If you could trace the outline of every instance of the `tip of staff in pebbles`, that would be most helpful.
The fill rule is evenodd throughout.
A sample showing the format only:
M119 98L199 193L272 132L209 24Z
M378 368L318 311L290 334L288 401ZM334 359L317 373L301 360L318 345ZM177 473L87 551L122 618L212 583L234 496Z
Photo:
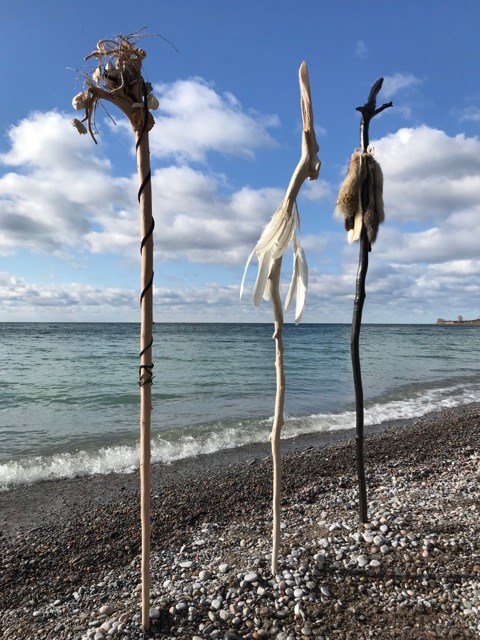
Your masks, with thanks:
M87 502L81 492L82 482L51 485L45 495L56 486L70 507L59 513L56 521L0 538L0 631L5 639L105 640L109 638L259 639L292 640L303 638L387 639L468 638L480 637L480 410L477 404L430 415L403 427L372 435L365 441L370 522L359 525L353 442L284 455L284 485L282 507L282 545L277 576L270 575L271 531L271 463L259 458L254 465L240 464L171 479L155 488L152 500L151 630L142 632L140 606L140 532L138 494L125 478L114 480L125 488L100 502ZM2 501L15 501L19 510L28 503L28 488L3 494Z

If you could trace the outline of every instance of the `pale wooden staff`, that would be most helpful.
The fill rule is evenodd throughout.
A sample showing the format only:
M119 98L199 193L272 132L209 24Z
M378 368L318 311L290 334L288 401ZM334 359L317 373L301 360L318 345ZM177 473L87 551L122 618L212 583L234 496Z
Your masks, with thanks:
M242 296L245 275L252 257L256 254L259 262L259 267L253 295L254 304L258 305L262 298L271 299L274 319L274 334L276 357L276 394L274 418L270 436L273 465L273 521L271 571L274 576L277 569L280 541L281 479L281 460L280 441L281 429L284 423L285 379L284 371L283 322L283 312L280 294L280 277L283 254L289 244L293 239L294 257L294 272L285 305L287 310L296 292L296 307L295 322L300 323L304 311L308 274L305 257L295 233L299 223L296 199L302 185L307 178L313 180L318 178L320 167L320 161L317 155L319 150L313 124L313 113L307 65L303 62L299 70L299 77L303 126L301 158L293 174L284 198L269 223L265 228L257 244L248 258L241 289Z
M94 51L84 59L96 58L99 64L91 76L86 77L85 90L73 99L75 109L84 109L86 114L82 122L76 118L73 122L80 134L88 131L83 122L87 122L88 130L95 142L94 120L97 105L102 99L115 104L129 119L135 135L138 179L140 186L138 196L140 207L141 245L141 323L139 380L140 388L140 463L142 550L141 568L142 590L142 623L145 630L149 629L150 591L150 543L151 533L150 510L151 476L150 468L151 454L151 421L153 366L152 359L153 329L153 230L151 176L148 132L155 124L149 109L158 107L158 101L152 93L151 85L145 82L141 73L142 63L147 53L136 46L141 36L136 33L125 37L121 35L112 40L101 40Z

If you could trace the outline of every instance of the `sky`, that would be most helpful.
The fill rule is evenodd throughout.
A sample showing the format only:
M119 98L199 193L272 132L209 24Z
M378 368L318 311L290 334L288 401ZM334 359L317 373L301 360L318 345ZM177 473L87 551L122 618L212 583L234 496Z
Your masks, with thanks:
M250 265L242 301L239 293L245 262L262 231L282 199L301 154L302 125L298 73L302 60L308 64L321 170L317 181L305 181L297 200L301 223L301 240L310 270L305 323L351 322L358 264L359 244L348 244L342 220L334 215L336 198L352 153L359 145L360 114L355 108L364 104L375 80L385 78L376 106L391 100L394 104L371 121L370 138L384 175L385 220L369 258L363 319L368 323L434 323L437 318L480 317L480 251L476 225L480 217L480 87L478 31L480 8L479 0L406 2L341 0L330 2L323 0L190 0L101 3L88 0L20 0L0 3L2 103L0 109L0 321L139 322L140 235L134 138L130 125L112 105L97 112L98 145L72 127L72 97L83 89L85 74L93 72L95 64L84 59L101 39L130 34L145 26L143 73L160 102L150 136L155 234L154 318L156 322L268 322L273 319L270 301L254 308L251 298L257 263ZM282 296L290 283L293 257L287 251L282 271ZM293 322L293 309L284 318Z

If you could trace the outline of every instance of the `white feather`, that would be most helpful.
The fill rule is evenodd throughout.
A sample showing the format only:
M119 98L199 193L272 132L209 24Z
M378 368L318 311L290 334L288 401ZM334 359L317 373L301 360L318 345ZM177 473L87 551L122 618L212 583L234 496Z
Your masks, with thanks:
M296 252L297 260L297 274L296 297L296 305L295 324L299 324L302 319L305 307L308 282L308 267L303 249L299 246Z
M253 293L253 302L256 307L260 304L262 297L265 297L266 289L268 283L268 279L273 261L270 252L259 255L259 260L258 271Z
M242 297L244 289L244 284L246 276L250 263L252 259L255 254L255 248L250 254L247 260L245 267L240 289L240 301Z
M290 285L285 301L285 311L288 311L295 295L297 285L298 265L297 251L295 251L294 254L292 279Z
M283 207L281 205L273 215L270 221L264 229L255 247L256 254L262 253L269 250L277 241L278 236L282 233L286 223L289 222L285 219Z
M300 231L300 218L298 208L296 202L295 200L293 208L293 213L295 224L299 231Z
M275 260L282 257L291 241L294 233L295 225L294 217L290 215L289 219L286 219L284 228L279 236L272 253Z
M295 323L298 324L301 320L304 311L308 281L308 269L304 252L297 244L297 240L294 229L299 228L300 221L297 207L295 201L290 208L288 200L284 200L274 213L270 221L264 229L254 249L248 257L245 267L240 289L240 299L243 294L245 281L248 268L254 255L258 257L258 268L257 275L253 290L253 302L255 306L259 305L262 299L269 300L271 296L269 276L274 262L283 256L289 244L293 240L294 261L292 278L285 302L285 310L288 310L294 298L296 297Z

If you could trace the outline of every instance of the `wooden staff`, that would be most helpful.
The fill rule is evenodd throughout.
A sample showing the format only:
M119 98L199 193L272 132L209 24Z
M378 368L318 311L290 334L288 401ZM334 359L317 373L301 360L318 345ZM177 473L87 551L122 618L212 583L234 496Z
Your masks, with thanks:
M295 238L296 199L302 185L307 178L313 180L318 178L320 167L320 161L317 155L319 150L313 124L313 114L307 65L303 62L299 70L299 77L303 125L302 148L301 158L292 176L285 196L269 223L265 228L258 243L247 261L245 273L252 257L256 252L259 262L259 269L253 295L254 303L258 305L263 297L270 298L272 303L274 319L274 334L276 357L276 393L274 418L270 437L273 466L273 519L271 571L274 576L277 569L280 539L281 483L281 460L280 441L281 429L284 423L285 379L284 371L283 322L283 311L280 293L280 279L283 254L291 240L293 240L295 257L294 266L294 275L290 291L287 297L286 307L297 288L296 323L300 322L303 313L306 291L306 265L303 253ZM297 286L296 279L302 282ZM243 290L242 280L241 295Z
M140 299L141 309L140 363L139 376L141 409L140 414L140 467L141 501L142 553L141 567L142 585L142 624L145 629L149 629L150 591L150 560L151 516L150 500L151 488L151 429L153 365L152 358L153 330L153 234L154 223L152 215L152 203L148 131L142 134L136 134L137 164L140 188L139 193L141 233L141 295Z
M138 195L140 210L141 244L141 293L140 298L141 314L140 359L139 375L140 395L140 463L142 548L141 569L142 591L142 625L145 630L149 630L150 592L150 543L151 533L150 510L151 476L151 424L153 365L152 359L153 325L153 229L150 157L148 133L155 123L149 109L158 108L158 101L151 92L151 85L145 82L141 73L142 63L147 54L136 45L143 35L136 33L125 37L120 34L116 39L99 41L97 49L84 59L96 58L99 64L92 75L86 78L86 90L74 97L73 106L79 110L85 109L85 117L82 121L74 119L73 124L80 133L87 133L86 121L88 125L88 131L96 143L94 127L96 107L101 100L105 100L117 106L129 119L135 135L138 179L140 185Z
M281 521L281 499L282 467L280 441L281 431L284 424L285 383L283 333L283 309L279 290L282 259L281 257L274 262L270 274L271 298L274 320L274 331L273 338L275 342L276 395L274 416L270 438L273 468L273 501L272 506L273 516L271 569L272 575L276 575L280 543Z
M366 295L365 290L366 275L368 270L368 255L371 249L371 245L365 224L363 223L360 236L359 262L356 281L356 291L353 311L351 341L351 355L355 394L356 414L356 463L359 491L359 518L362 523L368 523L366 479L364 459L364 401L360 359L359 342L363 308ZM366 153L369 146L369 126L371 119L386 108L393 106L391 102L387 103L376 109L376 98L383 84L383 78L379 78L372 87L366 104L356 109L362 113L360 128L360 141L361 151ZM369 206L370 198L370 184L369 173L370 169L367 163L366 168L366 176L361 187L361 206L363 217Z

